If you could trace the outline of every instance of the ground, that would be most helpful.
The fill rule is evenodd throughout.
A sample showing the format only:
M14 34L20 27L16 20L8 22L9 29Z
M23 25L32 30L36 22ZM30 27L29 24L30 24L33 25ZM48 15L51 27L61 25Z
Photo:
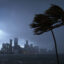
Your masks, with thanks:
M51 54L47 54L46 56L45 54L39 55L22 55L18 54L20 55L0 55L0 64L57 64L56 61L56 56ZM64 64L64 60L63 62L64 58L64 55L59 55L60 64Z

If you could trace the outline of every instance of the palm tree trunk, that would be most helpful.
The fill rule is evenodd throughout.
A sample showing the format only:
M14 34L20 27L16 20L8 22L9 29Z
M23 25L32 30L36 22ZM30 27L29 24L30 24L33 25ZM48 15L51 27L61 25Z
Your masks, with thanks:
M57 61L57 64L59 64L59 57L57 47L56 39L55 38L53 30L51 30L52 35L54 40L55 49Z

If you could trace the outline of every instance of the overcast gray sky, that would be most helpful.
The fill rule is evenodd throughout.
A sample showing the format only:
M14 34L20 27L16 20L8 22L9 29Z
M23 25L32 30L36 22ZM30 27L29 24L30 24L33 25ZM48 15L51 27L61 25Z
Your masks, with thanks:
M29 24L31 24L31 22L32 22L35 15L36 14L45 13L43 12L51 6L51 4L56 4L60 6L60 7L64 9L64 0L0 0L0 49L3 42L4 43L9 42L10 37L11 38L14 39L14 37L18 37L19 39L19 43L22 47L25 43L25 40L28 40L30 45L30 43L33 43L35 45L37 45L42 48L52 49L54 47L54 43L51 32L47 32L41 35L37 36L38 35L33 35L33 31L30 27ZM64 28L63 26L61 27L54 30L54 31L58 46L58 47L61 52L61 48L63 53L64 46L63 48L64 45Z

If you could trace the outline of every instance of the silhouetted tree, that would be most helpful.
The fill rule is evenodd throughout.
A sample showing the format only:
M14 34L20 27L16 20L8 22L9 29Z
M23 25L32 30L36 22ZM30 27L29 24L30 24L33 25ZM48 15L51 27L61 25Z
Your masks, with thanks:
M56 5L52 5L48 10L46 10L44 14L39 14L35 15L34 19L31 25L30 25L33 29L34 27L34 33L37 35L43 34L45 32L51 31L54 41L56 54L57 60L57 64L59 64L59 61L57 47L56 40L54 34L53 29L57 28L63 25L64 25L64 11L61 9L62 8Z

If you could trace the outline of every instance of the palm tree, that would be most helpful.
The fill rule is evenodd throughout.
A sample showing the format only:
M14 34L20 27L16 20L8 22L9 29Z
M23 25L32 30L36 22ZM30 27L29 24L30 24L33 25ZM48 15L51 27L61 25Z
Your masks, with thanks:
M57 5L53 5L47 10L46 10L44 14L39 14L35 15L34 19L31 25L30 25L33 29L34 27L34 32L36 35L40 35L44 33L45 32L51 31L54 41L56 54L57 62L57 64L59 64L59 60L58 56L57 45L56 40L54 34L53 29L57 28L63 25L64 25L64 13L62 9L58 6Z

